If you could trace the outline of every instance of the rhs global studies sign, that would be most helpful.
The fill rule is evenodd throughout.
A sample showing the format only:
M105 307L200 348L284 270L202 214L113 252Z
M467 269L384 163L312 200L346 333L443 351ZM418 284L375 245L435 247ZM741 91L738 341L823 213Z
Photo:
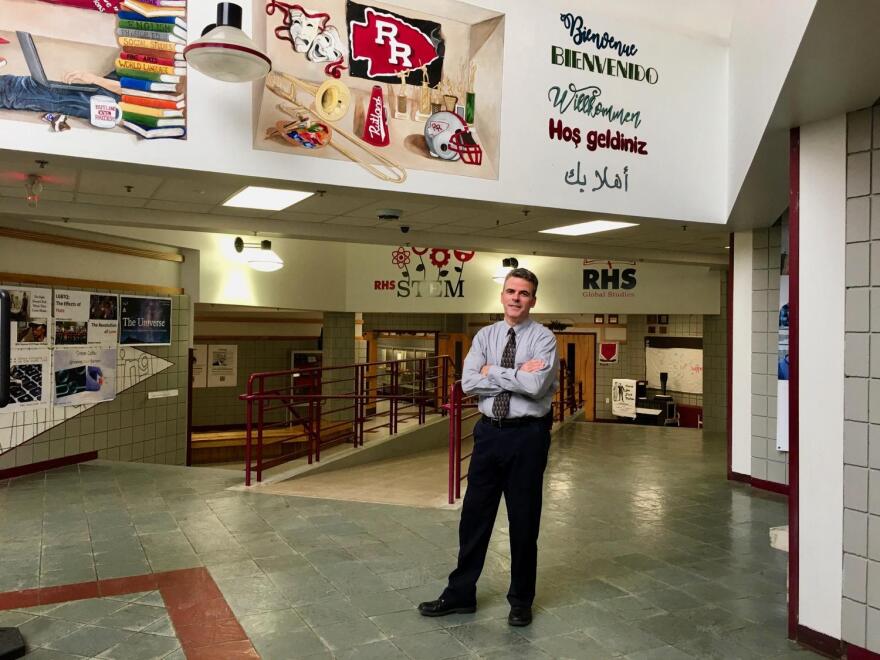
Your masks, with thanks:
M463 298L465 283L463 273L466 263L473 259L475 252L455 249L410 247L398 246L391 254L391 263L400 270L401 278L374 280L374 290L387 292L399 298Z
M583 259L582 280L583 296L587 298L635 298L638 285L638 273L635 261L621 260L605 260Z

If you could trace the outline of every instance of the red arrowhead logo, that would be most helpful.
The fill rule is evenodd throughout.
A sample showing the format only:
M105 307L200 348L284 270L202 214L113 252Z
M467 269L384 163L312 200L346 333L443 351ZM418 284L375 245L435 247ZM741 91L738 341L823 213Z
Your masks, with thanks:
M600 357L603 361L608 362L615 360L617 356L618 349L618 345L615 343L600 343Z
M401 72L413 70L430 64L438 59L439 55L431 39L419 29L396 16L368 7L365 11L365 22L351 21L349 28L351 55L354 60L365 60L368 66L367 73L368 77L393 76Z

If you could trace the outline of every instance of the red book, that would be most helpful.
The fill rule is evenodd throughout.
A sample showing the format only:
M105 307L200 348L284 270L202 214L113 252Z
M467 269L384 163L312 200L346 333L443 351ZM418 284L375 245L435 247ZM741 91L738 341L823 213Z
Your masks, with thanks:
M131 104L160 109L180 109L185 103L169 100L144 97L133 95L124 94L121 98L122 102Z
M169 56L174 54L170 51L165 51L129 46L125 46L121 52L120 57L124 54L135 55L139 55L156 58L158 59L169 60ZM172 66L180 66L183 61L182 54L180 58L173 58L176 64L172 63Z
M173 67L179 65L180 61L165 57L161 57L127 52L124 51L120 53L120 59L135 61Z

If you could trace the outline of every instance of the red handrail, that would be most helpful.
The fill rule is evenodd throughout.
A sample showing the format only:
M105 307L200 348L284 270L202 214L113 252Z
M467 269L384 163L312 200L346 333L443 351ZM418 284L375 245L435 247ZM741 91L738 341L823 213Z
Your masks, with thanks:
M435 356L430 358L362 363L253 373L248 377L246 392L239 397L246 405L245 482L249 487L254 472L259 483L264 470L302 456L301 452L283 453L276 457L265 457L265 431L271 429L290 429L301 426L304 433L300 435L292 432L277 439L279 443L305 436L308 462L320 461L322 445L349 440L355 448L363 446L366 433L387 427L391 434L398 433L400 421L415 419L419 425L426 423L429 408L443 415L447 415L448 379L454 375L450 356ZM322 435L322 427L336 436L327 442ZM378 412L379 402L388 402L388 412ZM377 424L366 424L371 420L380 420ZM329 385L333 393L326 392Z
M477 409L477 397L465 395L460 381L456 381L449 389L449 403L446 407L449 413L449 443L448 452L449 456L448 475L448 504L454 504L461 496L461 483L466 477L462 477L462 463L473 454L462 455L462 441L473 437L473 431L462 437L462 422L480 415L478 411L465 415L463 411L467 409ZM566 407L571 415L584 406L583 395L583 385L580 380L577 387L578 397L574 395L574 382L570 379L566 380L567 371L565 361L561 359L560 364L558 400L552 404L558 412L558 421L564 421Z

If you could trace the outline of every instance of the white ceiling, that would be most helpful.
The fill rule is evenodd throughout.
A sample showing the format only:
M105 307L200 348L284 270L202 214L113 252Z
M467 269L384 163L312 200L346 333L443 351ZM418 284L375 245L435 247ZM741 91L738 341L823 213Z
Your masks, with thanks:
M267 236L387 244L404 242L466 248L561 256L623 256L650 260L726 264L727 230L719 225L660 221L653 219L620 217L640 224L636 227L577 238L540 234L539 230L601 217L593 213L539 208L534 210L518 206L461 200L452 203L446 198L371 190L334 187L279 212L222 207L222 202L246 185L290 185L284 183L233 176L118 164L111 170L108 163L0 150L0 214L50 221L68 218L71 222L105 226L110 234L114 225L228 233L256 233ZM41 176L44 186L37 209L26 207L24 183L29 173ZM399 223L377 220L378 209L397 208L403 212ZM42 168L37 161L43 159L50 161ZM410 227L404 235L400 226Z
M616 16L682 34L687 34L697 37L707 37L713 40L725 43L729 40L734 13L741 0L676 0L672 3L668 0L619 0L615 2L607 2L601 5L600 11L605 14Z

